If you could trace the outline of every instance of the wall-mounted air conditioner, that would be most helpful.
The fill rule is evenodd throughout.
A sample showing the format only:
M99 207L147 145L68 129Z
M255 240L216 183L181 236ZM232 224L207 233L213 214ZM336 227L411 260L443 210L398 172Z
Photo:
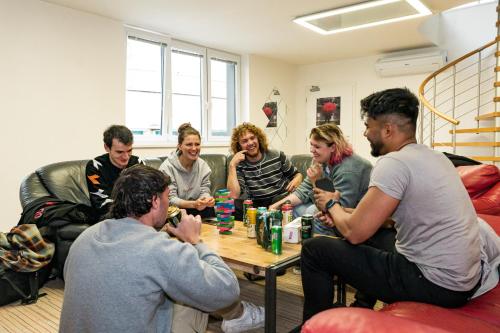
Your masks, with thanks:
M396 76L426 73L431 73L444 66L447 60L446 51L435 48L432 47L391 53L386 55L382 58L378 59L375 65L376 72L381 76Z

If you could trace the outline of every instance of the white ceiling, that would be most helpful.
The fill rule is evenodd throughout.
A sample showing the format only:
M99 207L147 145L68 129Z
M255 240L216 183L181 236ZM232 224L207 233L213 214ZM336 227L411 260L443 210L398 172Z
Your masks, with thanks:
M49 2L118 20L124 23L167 34L173 38L239 54L254 54L277 59L293 64L311 64L352 57L364 56L398 50L428 46L432 44L419 33L418 28L426 17L332 35L323 36L308 30L292 22L293 18L322 10L335 8L361 2L360 0L44 0ZM472 1L470 0L421 0L435 13Z

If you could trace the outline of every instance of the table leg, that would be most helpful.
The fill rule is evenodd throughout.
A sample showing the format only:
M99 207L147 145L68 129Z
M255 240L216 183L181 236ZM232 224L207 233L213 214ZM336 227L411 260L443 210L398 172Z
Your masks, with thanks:
M276 278L277 270L274 266L266 269L265 280L265 332L276 332Z
M276 333L276 309L277 283L276 279L278 271L283 270L287 268L298 264L300 260L300 256L296 256L270 266L266 268L265 279L265 333Z

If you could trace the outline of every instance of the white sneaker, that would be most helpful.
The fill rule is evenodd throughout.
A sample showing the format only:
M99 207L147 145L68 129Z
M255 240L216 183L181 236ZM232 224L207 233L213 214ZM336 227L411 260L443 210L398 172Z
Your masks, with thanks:
M243 314L238 318L230 320L223 320L221 327L222 331L226 333L237 333L264 327L264 322L265 316L264 307L257 306L251 303L244 301L241 302L243 309Z

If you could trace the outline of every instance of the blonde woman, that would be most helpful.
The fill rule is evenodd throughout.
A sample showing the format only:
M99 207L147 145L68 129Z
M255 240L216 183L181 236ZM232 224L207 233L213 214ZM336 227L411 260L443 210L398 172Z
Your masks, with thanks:
M336 190L342 193L340 200L342 207L355 208L367 190L372 166L370 162L353 153L353 149L343 135L341 129L332 123L317 126L310 131L310 151L312 155L312 165L307 171L307 177L294 192L271 206L271 208L277 208L287 200L294 206L294 216L301 216L305 214L315 214L318 210L314 203L313 188L317 180L321 178L327 178L331 180ZM326 225L315 219L313 223L313 233L335 235L334 227Z

